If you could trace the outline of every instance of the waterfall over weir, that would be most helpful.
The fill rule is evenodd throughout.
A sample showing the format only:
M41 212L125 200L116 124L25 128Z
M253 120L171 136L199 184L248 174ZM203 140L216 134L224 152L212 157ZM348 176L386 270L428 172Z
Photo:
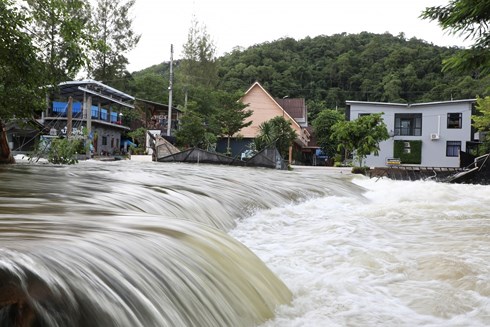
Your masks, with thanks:
M195 165L120 162L114 163L87 162L71 167L58 167L47 165L19 165L0 168L0 326L254 326L272 318L278 305L291 303L291 293L279 278L250 250L226 233L239 221L260 210L293 203L320 196L350 194L356 186L331 177L328 185L296 173L257 169Z

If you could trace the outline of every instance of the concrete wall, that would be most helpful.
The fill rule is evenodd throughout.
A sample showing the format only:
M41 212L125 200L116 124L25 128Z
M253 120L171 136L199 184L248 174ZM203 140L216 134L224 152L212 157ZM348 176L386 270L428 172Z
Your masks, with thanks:
M446 156L446 141L461 141L461 150L466 152L466 142L472 140L471 129L471 117L473 100L462 100L456 101L438 102L412 105L348 101L347 104L350 105L350 120L357 119L361 113L378 113L383 112L383 119L391 136L395 130L395 114L400 113L422 113L422 136L400 136L396 135L380 143L380 151L378 156L370 155L366 158L366 165L372 167L381 167L386 166L386 160L394 156L394 140L422 140L421 161L420 166L443 167L459 167L459 157L450 157ZM462 129L447 129L447 113L462 113ZM438 134L439 139L435 140L430 139L433 133Z
M119 151L121 147L121 133L119 130L101 125L96 126L92 125L92 129L97 136L97 140L92 140L95 148L95 154L100 154L104 153L109 154L114 154L114 152ZM105 145L102 144L103 138L105 136L107 140L107 144Z

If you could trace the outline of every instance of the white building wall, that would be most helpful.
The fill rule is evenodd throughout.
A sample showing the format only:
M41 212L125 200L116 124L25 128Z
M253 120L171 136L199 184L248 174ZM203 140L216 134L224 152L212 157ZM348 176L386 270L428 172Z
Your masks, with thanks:
M446 141L461 141L461 150L466 152L466 142L471 140L471 116L473 100L461 100L459 101L438 102L430 103L409 105L392 103L382 103L347 101L350 106L350 120L357 119L360 114L375 113L383 112L383 118L389 132L392 136L387 140L380 143L380 151L378 156L370 155L366 158L365 165L372 167L381 167L386 166L387 158L394 158L394 140L401 140L409 141L414 140L422 140L421 159L420 166L439 167L459 167L459 157L450 157L446 156ZM409 113L413 114L422 113L422 136L400 136L394 135L395 128L395 113ZM462 113L462 129L447 129L447 113ZM439 139L435 140L431 140L431 133L438 133Z

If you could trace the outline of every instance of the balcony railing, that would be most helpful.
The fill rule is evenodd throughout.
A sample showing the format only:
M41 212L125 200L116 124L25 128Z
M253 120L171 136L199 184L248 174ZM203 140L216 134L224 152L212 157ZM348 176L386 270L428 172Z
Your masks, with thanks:
M109 110L102 108L97 107L99 106L91 106L91 119L96 120L103 121L115 124L121 125L121 121L117 112L110 112ZM51 111L53 117L67 117L68 106L68 102L56 102L56 101L52 103L52 113ZM82 104L79 102L74 102L72 105L72 118L77 119L84 119L83 115Z

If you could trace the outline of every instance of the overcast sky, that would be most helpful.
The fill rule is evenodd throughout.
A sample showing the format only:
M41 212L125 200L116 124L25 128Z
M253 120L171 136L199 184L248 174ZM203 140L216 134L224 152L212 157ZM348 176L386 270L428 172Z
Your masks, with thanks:
M252 45L287 37L291 37L298 40L307 36L330 35L338 33L359 33L363 31L378 33L389 32L394 35L404 32L407 38L415 37L440 46L468 46L470 42L464 42L462 37L448 35L434 22L420 19L419 14L428 6L446 5L450 0L246 0L137 0L132 12L134 30L141 35L140 43L128 55L129 63L128 70L132 72L170 60L170 45L174 44L174 59L181 58L182 46L186 41L193 14L198 21L205 25L217 48L217 55L220 56L238 46L245 48Z

